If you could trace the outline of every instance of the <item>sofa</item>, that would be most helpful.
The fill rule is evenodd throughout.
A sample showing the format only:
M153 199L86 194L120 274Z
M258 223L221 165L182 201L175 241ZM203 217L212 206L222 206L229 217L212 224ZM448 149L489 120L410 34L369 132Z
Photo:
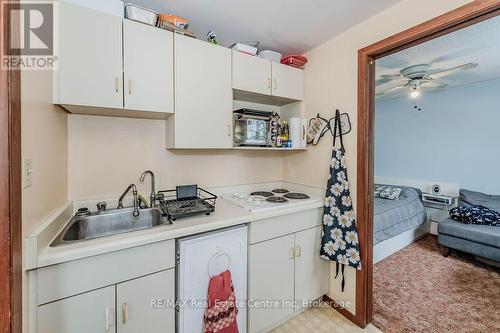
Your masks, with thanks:
M500 262L500 227L495 226L466 224L449 218L440 222L438 226L438 243L445 247L444 255L448 256L451 250L453 249L472 254L479 257L491 260L496 262ZM500 213L500 195L489 195L484 193L461 189L458 204L460 206L481 205L496 211Z

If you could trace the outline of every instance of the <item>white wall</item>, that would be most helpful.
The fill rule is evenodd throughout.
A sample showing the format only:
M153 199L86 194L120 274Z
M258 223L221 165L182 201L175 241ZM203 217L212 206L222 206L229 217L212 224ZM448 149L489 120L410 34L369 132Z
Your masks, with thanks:
M376 102L375 176L419 179L460 184L462 188L492 193L500 193L500 181L491 181L498 177L498 170L500 163L500 155L498 151L498 145L500 141L500 79L451 88L438 92L422 94L422 112L413 111L412 101L406 97Z
M72 3L77 5L94 9L108 13L116 16L123 17L124 15L124 2L120 0L63 0L67 2Z
M347 167L352 190L351 194L355 206L356 194L356 160L357 96L357 51L364 47L470 2L469 0L422 0L418 1L404 0L368 20L321 45L307 54L309 61L306 67L305 78L306 91L305 96L305 109L308 117L313 117L318 112L326 116L332 116L336 107L350 114L353 130L345 139L347 153ZM306 153L287 157L285 163L285 175L288 180L320 186L326 186L332 141L330 136L325 136L320 144ZM340 291L340 280L331 279L330 291L329 296L336 300L343 300L350 301L352 305L348 310L355 313L355 270L348 268L346 272L346 288L344 293Z
M69 137L68 141L69 159L69 198L73 200L99 198L118 197L128 184L136 183L140 192L149 193L149 180L142 186L137 181L144 170L151 169L156 173L157 189L169 189L181 184L197 184L201 187L207 187L280 180L283 179L283 168L282 153L273 151L261 152L252 151L196 150L165 150L165 121L77 115L69 115Z
M23 237L33 230L36 225L51 215L66 202L68 181L67 176L67 115L65 111L52 105L52 71L22 71L21 78L21 132L22 155L23 161L27 158L32 159L32 185L22 189L22 231ZM29 327L27 317L28 306L27 289L27 274L23 274L23 331L27 332Z

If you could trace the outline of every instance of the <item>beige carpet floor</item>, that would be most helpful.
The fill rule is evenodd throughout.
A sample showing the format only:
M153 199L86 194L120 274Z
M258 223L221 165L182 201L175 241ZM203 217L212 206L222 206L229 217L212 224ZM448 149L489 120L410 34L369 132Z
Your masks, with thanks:
M451 332L455 333L482 332L500 332L500 269L476 262L471 256L455 252L446 258L442 256L443 248L437 245L437 237L428 235L402 250L378 263L374 267L373 323L385 333L426 332Z
M360 328L345 318L332 308L327 307L310 308L272 331L272 333L382 333L377 328L372 325L368 325L364 330Z

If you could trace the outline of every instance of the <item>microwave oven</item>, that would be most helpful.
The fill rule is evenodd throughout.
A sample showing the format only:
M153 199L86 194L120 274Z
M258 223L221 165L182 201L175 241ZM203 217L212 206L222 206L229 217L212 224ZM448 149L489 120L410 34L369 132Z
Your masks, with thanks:
M278 128L279 115L275 112L271 112L248 109L240 109L233 112L233 146L238 147L246 146L253 147L276 147Z

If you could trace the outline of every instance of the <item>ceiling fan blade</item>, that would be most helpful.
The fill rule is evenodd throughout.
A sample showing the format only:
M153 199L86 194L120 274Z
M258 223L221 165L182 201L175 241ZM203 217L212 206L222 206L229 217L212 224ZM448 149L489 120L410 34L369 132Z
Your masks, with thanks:
M379 86L390 82L394 80L395 79L384 78L380 78L375 81L376 86Z
M383 74L379 76L379 77L376 81L376 85L381 85L399 79L401 79L401 75L399 74L392 75L388 74Z
M476 63L468 63L463 65L452 68L438 72L429 74L427 77L433 79L437 79L445 77L459 72L469 70L478 66L478 64Z
M433 80L426 82L421 85L424 88L435 89L439 89L444 88L448 86L448 84L441 82Z
M401 78L401 74L383 74L379 76L382 78L390 78L392 79Z
M394 92L403 88L407 85L403 84L402 84L397 86L377 92L376 93L377 96L381 96Z

